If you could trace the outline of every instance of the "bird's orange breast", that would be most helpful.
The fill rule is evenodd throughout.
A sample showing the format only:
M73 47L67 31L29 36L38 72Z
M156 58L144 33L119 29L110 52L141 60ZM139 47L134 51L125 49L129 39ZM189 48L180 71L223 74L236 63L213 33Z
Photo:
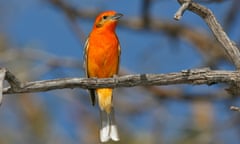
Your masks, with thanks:
M89 44L87 56L87 68L89 77L94 77L103 78L112 77L113 75L118 73L119 61L119 55L120 55L118 39L116 35L113 33L102 33L104 34L98 33L91 33L89 39Z

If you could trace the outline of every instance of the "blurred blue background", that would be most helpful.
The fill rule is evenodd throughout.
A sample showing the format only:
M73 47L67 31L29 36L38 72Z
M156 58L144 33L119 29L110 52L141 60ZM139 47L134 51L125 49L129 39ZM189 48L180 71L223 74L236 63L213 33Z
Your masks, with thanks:
M163 73L176 72L190 68L209 67L213 69L234 70L234 66L229 61L204 21L197 15L187 11L179 22L172 19L179 6L178 2L173 0L50 0L9 0L0 2L0 65L7 68L23 81L43 80L48 79L70 77L84 77L84 71L82 67L84 42L91 29L96 15L100 12L106 10L113 10L125 14L116 30L122 47L121 64L121 74L150 73ZM138 143L159 144L163 143L186 144L196 143L203 144L223 144L227 143L236 144L240 142L240 118L238 113L229 110L229 105L240 105L239 98L231 96L224 90L228 86L221 84L211 86L173 85L174 86L119 88L115 90L114 103L118 122L120 127L121 143ZM81 89L64 89L33 94L27 94L5 95L3 104L0 108L0 144L24 143L98 143L98 129L99 119L98 108L91 106L89 97L86 91ZM239 26L240 22L239 10L240 6L238 0L195 0L212 10L224 29L232 40L239 44L240 40ZM148 22L142 18L147 13ZM77 16L73 14L79 12Z

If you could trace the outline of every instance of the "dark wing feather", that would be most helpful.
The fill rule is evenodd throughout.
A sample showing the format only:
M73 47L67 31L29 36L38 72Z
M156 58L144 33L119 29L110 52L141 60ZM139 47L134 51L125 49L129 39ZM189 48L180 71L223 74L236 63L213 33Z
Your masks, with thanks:
M87 64L88 63L87 58L88 49L89 45L88 40L90 39L87 39L84 46L84 65L86 76L89 77L88 73ZM95 104L95 96L96 98L95 94L95 90L94 89L90 89L88 90L90 94L91 100L93 107Z

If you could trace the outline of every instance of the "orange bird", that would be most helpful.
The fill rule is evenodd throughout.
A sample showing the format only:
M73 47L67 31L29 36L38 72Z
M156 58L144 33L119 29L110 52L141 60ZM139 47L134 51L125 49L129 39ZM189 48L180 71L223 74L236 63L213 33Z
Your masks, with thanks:
M115 32L116 27L119 19L123 15L114 11L106 11L99 14L96 19L91 32L85 44L85 63L86 73L87 77L92 78L108 78L112 77L118 73L120 56L120 46L118 38ZM100 138L101 142L106 142L110 140L118 141L119 139L117 128L114 118L114 113L112 101L113 97L113 88L100 88L98 89L91 89L89 90L93 106L95 103L95 95L97 95L99 107L100 107L101 125L100 134Z

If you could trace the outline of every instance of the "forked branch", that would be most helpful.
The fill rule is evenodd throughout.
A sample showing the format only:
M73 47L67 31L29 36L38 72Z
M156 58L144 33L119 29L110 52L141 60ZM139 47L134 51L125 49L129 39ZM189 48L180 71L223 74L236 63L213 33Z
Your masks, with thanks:
M236 70L240 70L240 53L235 43L230 40L230 39L225 32L222 27L217 20L211 10L199 4L194 2L191 0L178 0L178 2L182 5L176 13L174 17L177 20L179 20L183 14L186 9L189 10L203 18L203 19L207 24L211 30L215 37L218 41L223 47L227 55L230 60L235 66L238 69Z

